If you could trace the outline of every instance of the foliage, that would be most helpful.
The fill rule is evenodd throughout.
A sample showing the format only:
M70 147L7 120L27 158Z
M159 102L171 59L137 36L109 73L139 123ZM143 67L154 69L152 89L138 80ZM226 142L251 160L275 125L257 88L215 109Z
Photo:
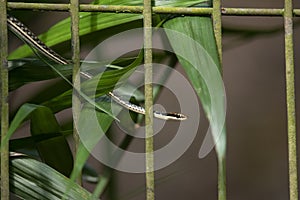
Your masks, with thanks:
M71 198L85 199L91 197L91 194L72 182L79 176L89 155L87 150L91 150L101 138L102 135L94 134L95 130L89 126L88 118L91 114L91 105L88 101L84 104L81 115L82 131L91 139L88 147L80 145L74 161L66 136L72 133L73 127L60 125L56 119L55 114L72 106L72 86L63 81L57 81L45 90L40 92L37 97L22 105L12 117L8 137L4 140L8 140L23 123L29 120L31 125L30 137L10 141L11 151L19 151L26 149L35 150L30 152L34 157L37 150L40 159L48 165L46 165L32 159L24 158L12 159L12 191L23 198L42 199L50 199L61 198L64 192L68 191L67 195ZM23 58L32 55L32 49L25 45L11 53L10 57L9 78L9 89L13 91L28 83L58 78L62 76L69 78L72 73L72 65L65 65L49 64L40 60ZM219 163L224 160L226 147L225 132L216 119L216 110L212 109L213 98L210 93L210 89L202 75L196 72L203 69L203 56L199 56L193 47L188 44L183 44L172 35L166 33L175 52L180 52L184 51L195 56L197 62L201 67L196 69L187 61L178 56L180 62L201 101L212 128L212 132L215 137ZM202 45L215 64L220 70L220 66L210 17L190 17L172 16L170 20L164 23L164 27L183 33ZM88 37L96 32L106 33L105 38L114 35L113 28L119 25L123 32L128 28L120 25L132 23L142 20L143 16L139 14L109 13L87 13L80 13L80 36ZM116 60L114 64L115 68L101 73L101 78L95 96L83 98L97 98L112 90L123 75L128 74L125 78L140 64L142 57L140 53L131 58ZM39 36L48 46L56 45L70 40L71 36L69 30L70 18L61 21ZM97 115L102 131L106 132L116 116L108 115L111 111L107 107L107 98L100 98L96 104L100 106ZM206 2L202 0L181 1L177 0L167 1L155 0L155 6L192 6ZM142 1L138 0L131 1L125 0L118 0L114 1L104 0L100 4L119 5L142 5ZM96 78L82 83L83 90L99 80ZM22 185L22 180L29 183L42 185L37 191L35 187L26 187L26 184ZM96 196L101 195L107 185L103 183L103 188L98 189ZM222 87L218 86L217 95L223 96ZM171 16L160 16L163 21L158 21L159 25ZM222 134L220 138L215 133L222 129ZM64 178L61 174L68 176L72 173L71 179ZM224 111L222 101L219 110ZM136 100L144 99L136 95ZM42 166L45 173L41 173ZM97 64L103 66L102 62ZM221 116L226 114L221 112ZM223 162L218 164L223 166Z

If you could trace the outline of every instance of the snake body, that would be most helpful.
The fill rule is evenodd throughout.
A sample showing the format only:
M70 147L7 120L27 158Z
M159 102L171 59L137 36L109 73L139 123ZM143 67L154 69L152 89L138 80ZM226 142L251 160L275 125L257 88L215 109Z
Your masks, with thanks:
M29 45L48 58L59 64L67 65L72 63L68 61L68 60L64 58L47 46L28 28L21 22L13 16L8 15L7 20L8 28L21 39L25 41ZM145 110L144 108L131 103L122 99L116 95L112 92L108 92L107 95L111 97L115 102L124 107L134 112L139 113L145 115ZM181 113L171 112L165 113L157 111L153 111L154 117L165 120L184 120L188 118ZM87 72L80 72L80 75L86 79L90 79L93 78L92 75Z

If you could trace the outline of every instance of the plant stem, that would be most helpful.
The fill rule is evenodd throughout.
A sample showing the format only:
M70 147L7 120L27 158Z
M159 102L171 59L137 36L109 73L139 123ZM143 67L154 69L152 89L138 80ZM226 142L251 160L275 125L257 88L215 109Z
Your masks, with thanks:
M153 98L152 75L152 19L152 9L151 0L144 0L144 13L143 11L144 19L144 47L145 53L144 51L145 57L145 112L146 110L145 119L146 130L145 137L145 142L146 164L146 200L155 200L154 185L154 168L153 145Z
M226 159L224 158L219 158L218 161L218 199L221 200L226 200Z
M9 200L9 145L8 141L6 142L2 142L8 132L9 124L9 118L8 95L8 67L7 62L8 40L7 34L6 5L6 0L0 0L0 7L2 8L0 14L0 45L1 43L0 50L0 73L1 77L0 88L0 101L1 123L1 162L1 200Z
M289 182L290 196L290 200L297 200L298 198L297 168L296 133L296 126L295 103L295 98L294 67L294 63L293 40L293 21L292 4L292 0L285 0L284 22L285 32L285 49L286 71L286 89L287 107L288 143L288 149L289 171Z

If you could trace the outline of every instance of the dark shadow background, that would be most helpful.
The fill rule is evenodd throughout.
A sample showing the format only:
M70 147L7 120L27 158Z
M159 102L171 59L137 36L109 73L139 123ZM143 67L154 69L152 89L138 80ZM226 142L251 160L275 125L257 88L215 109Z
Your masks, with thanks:
M229 200L237 200L268 199L277 200L288 199L288 175L287 130L285 90L284 30L267 34L258 34L253 37L241 38L242 31L233 33L225 30L223 40L223 64L224 82L227 98L227 139L228 143L227 158L227 195ZM203 159L198 159L198 153L208 126L202 112L202 118L198 134L192 145L184 155L173 164L155 173L156 179L156 199L217 199L217 167L216 156L214 151ZM145 179L144 174L134 174L119 172L115 172L109 189L103 199L122 199L138 200L145 199ZM260 30L260 31L283 27L283 17L247 17L243 16L235 17L223 16L223 27L226 28ZM53 18L53 13L43 12L38 19L29 15L23 20L37 34L46 31L48 27L68 15L58 12ZM249 1L223 0L223 7L279 8L283 8L283 1ZM299 97L299 89L300 37L300 19L296 19L294 30L295 72L296 97ZM12 109L24 100L24 93L29 93L39 86L35 84L23 88L12 94ZM10 35L10 51L14 49L20 42ZM162 94L159 103L164 105L169 103L168 96ZM143 145L142 141L134 141L132 145ZM169 137L167 133L173 130L168 130L159 137ZM155 141L157 146L161 146L161 138ZM295 7L300 8L299 1ZM300 109L296 108L298 117ZM96 162L91 158L91 164ZM299 99L296 104L299 108ZM19 103L17 99L23 99ZM85 185L92 188L90 184ZM47 23L43 22L47 18ZM178 65L178 70L182 71Z

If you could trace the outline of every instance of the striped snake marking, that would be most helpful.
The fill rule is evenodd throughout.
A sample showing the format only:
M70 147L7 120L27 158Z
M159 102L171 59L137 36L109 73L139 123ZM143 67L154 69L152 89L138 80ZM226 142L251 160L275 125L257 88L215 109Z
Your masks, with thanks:
M67 65L72 63L68 61L68 60L64 58L47 46L28 28L21 22L13 16L7 15L7 20L8 28L18 37L24 41L39 52L51 60L59 64ZM107 96L109 96L117 103L127 109L137 113L145 115L145 109L142 107L131 103L122 99L118 96L112 92L108 92ZM167 112L167 113L156 111L152 111L155 118L166 120L185 120L188 118L184 114L173 112ZM90 79L94 77L87 72L80 72L80 76L86 79Z

